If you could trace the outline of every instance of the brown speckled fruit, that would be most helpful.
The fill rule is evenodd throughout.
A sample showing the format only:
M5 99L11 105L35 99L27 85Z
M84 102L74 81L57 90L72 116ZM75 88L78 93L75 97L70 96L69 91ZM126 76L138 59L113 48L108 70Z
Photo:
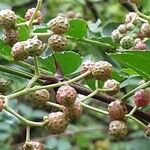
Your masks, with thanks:
M128 131L128 128L126 123L122 121L116 120L114 121L112 121L109 126L109 134L112 136L119 138L120 137L121 138L126 136Z
M43 90L38 90L30 94L30 100L34 106L41 106L45 105L45 104L48 100L49 102L50 96L49 92L45 89L41 89Z
M104 84L103 88L108 90L111 89L113 90L105 92L107 93L107 94L112 96L113 95L117 94L119 92L120 88L120 83L117 81L113 79L108 79L110 80L107 80Z
M0 112L3 110L4 106L3 107L4 101L4 96L2 95L0 95Z
M0 93L4 93L3 94L8 91L8 90L10 87L10 82L11 84L10 80L6 79L7 78L0 77Z
M52 31L56 34L64 34L67 30L69 27L69 22L67 18L61 15L58 16L50 21L48 24L48 25Z
M67 127L69 123L69 119L61 112L54 112L49 114L46 127L51 134L60 134L64 132Z
M51 48L55 51L59 51L57 52L62 51L63 51L63 50L67 45L67 40L65 36L57 34L52 35L48 40L48 43Z
M106 80L110 78L112 73L112 65L106 61L99 61L95 63L92 69L92 73L96 80Z
M68 107L74 103L76 99L77 95L77 94L76 90L72 87L68 85L63 85L65 86L61 86L58 90L56 96L58 103L60 103L60 104L65 106Z
M81 103L80 105L80 101L76 100L74 104L69 107L65 107L64 106L63 111L65 115L65 116L72 120L75 119L77 119L81 116L82 112L83 109Z
M108 109L109 115L111 120L122 120L125 116L127 113L127 108L125 104L119 100L116 100L112 102L108 105Z
M30 142L26 142L23 146L23 150L44 150L44 145L41 143L34 141L28 141Z

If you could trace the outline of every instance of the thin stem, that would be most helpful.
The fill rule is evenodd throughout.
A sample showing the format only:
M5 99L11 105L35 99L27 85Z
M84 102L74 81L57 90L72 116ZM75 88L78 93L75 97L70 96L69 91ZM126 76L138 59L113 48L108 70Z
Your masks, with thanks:
M43 33L33 33L30 35L34 37L35 36L42 37L40 36L44 37L43 36L49 37L54 34L52 33L54 32L47 32Z
M86 104L82 102L80 102L82 106L94 111L101 114L108 115L108 112L97 108L95 108Z
M38 64L38 57L36 57L38 56L34 57L34 61L35 69L35 75L39 76L40 74L40 72Z
M65 84L69 84L77 81L87 76L92 72L88 71L83 74L81 74L81 75L74 78L70 80L66 81L53 84L49 85L41 86L36 86L32 88L28 89L25 89L21 91L17 92L7 96L8 99L13 99L14 98L25 94L28 93L38 90L45 89L49 89L59 87Z
M30 126L34 126L41 127L45 125L45 123L43 122L36 122L30 121L25 118L17 113L12 109L8 106L6 104L4 107L5 110L13 115L25 124L25 125Z
M36 74L29 82L26 87L27 88L33 87L32 86L39 78L38 74L37 76Z
M127 116L132 116L138 108L136 105L130 112Z
M47 106L51 106L56 107L62 110L63 106L60 105L52 102L47 102L46 104Z
M30 126L26 126L26 142L29 142L30 140Z
M122 97L121 100L124 101L126 100L134 94L137 90L146 88L150 86L150 81L147 82L139 86L131 91L127 94Z
M95 80L95 89L98 89L99 87L99 81L97 80Z

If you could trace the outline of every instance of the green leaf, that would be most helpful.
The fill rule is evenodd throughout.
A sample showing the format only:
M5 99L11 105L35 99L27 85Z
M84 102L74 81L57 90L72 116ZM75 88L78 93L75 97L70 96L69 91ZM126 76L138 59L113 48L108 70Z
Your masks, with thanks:
M65 33L68 35L78 39L85 37L87 34L87 26L88 28L86 21L82 19L73 19L71 20L70 21L70 26L67 32Z
M143 77L145 78L149 78L150 74L150 63L147 62L150 62L150 51L143 51L145 52L137 51L125 51L127 52L120 53L110 54L110 56L118 61L126 67L130 68L134 70Z
M82 61L82 59L80 55L74 52L70 51L65 51L67 52L61 52L63 53L57 52L55 54L56 59L60 65L62 69L64 74L67 75L65 74L69 74L75 71L80 65ZM55 71L54 60L52 55L46 58L39 58L39 62L41 63L44 68L54 73Z
M5 59L11 61L13 60L11 53L11 47L6 43L2 40L0 38L0 48L1 46L0 51L0 58Z
M111 36L111 33L121 24L119 23L114 22L110 22L108 23L103 27L102 31L102 35L105 37Z

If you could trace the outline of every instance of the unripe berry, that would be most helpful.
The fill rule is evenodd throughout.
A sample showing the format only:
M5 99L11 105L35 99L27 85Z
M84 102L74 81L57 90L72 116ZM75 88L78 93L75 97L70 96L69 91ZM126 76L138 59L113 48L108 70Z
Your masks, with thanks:
M41 106L45 105L45 103L49 101L50 97L50 96L49 92L45 89L41 89L43 90L38 90L30 94L30 101L32 102L34 106Z
M118 29L121 34L125 34L127 31L127 26L124 24L122 24L118 26Z
M106 91L107 94L112 96L113 95L117 94L119 92L120 88L120 83L117 81L113 79L112 80L108 79L110 80L107 80L104 84L103 88L109 90L109 89L112 91Z
M56 34L63 34L68 30L69 26L69 22L67 18L61 15L58 16L50 21L48 24L48 25L52 31Z
M142 33L144 37L150 37L150 25L147 23L143 23L141 27L141 33Z
M146 131L145 132L148 137L150 137L150 123L149 123L146 128Z
M10 85L10 81L8 79L1 77L0 78L0 93L4 93L8 91L6 90L8 90Z
M67 117L72 120L75 119L77 119L81 116L82 112L83 109L81 103L80 105L80 101L76 100L74 104L69 107L63 107L63 112L65 115Z
M115 42L119 42L123 35L120 33L118 29L116 30L114 30L111 35L112 36L112 40Z
M69 123L69 119L61 112L52 112L54 113L50 113L47 120L47 124L46 127L51 134L60 134L64 132L67 127Z
M49 46L55 51L62 51L67 45L67 40L65 36L57 34L55 34L51 36L48 41Z
M17 30L13 29L8 29L10 30L5 30L3 38L5 42L11 45L12 47L18 40L18 34Z
M25 15L25 20L28 21L30 20L32 16L35 11L35 8L32 8L28 9L28 10ZM35 20L39 23L43 22L42 21L42 14L38 9L38 11L35 16L34 20Z
M126 36L122 38L120 42L121 47L124 49L129 49L133 47L134 45L134 38L130 36Z
M147 106L150 102L150 91L149 90L141 89L139 90L136 92L135 91L134 98L134 102L137 107L142 107Z
M108 109L109 115L111 120L122 120L125 116L127 113L127 108L125 104L119 100L116 100L112 102L108 105Z
M4 101L5 99L3 95L0 95L0 112L3 110L4 106Z
M132 23L136 20L137 16L138 15L134 12L130 12L126 15L125 22L128 23L132 22Z
M148 47L145 43L141 41L142 42L137 42L134 48L137 50L144 50L148 49Z
M25 142L25 144L23 146L23 150L44 150L44 145L41 143L34 141L28 141L30 142Z
M88 71L90 70L91 72L94 65L94 61L88 60L86 60L86 61L82 63L80 71L82 75L83 74Z
M3 9L5 10L1 10L0 13L0 27L2 27L8 30L9 29L13 28L15 24L16 20L16 16L14 12L12 10L8 9Z
M42 54L43 50L43 45L42 41L41 41L35 37L31 39L28 39L28 40L24 42L24 49L27 54L32 57L36 56L40 56Z
M13 45L11 52L14 59L15 60L23 60L28 58L28 54L25 52L24 47L24 42L17 42L17 43Z
M127 23L127 25L126 26L128 31L131 31L135 29L135 25L132 23Z
M92 73L96 80L106 80L110 78L112 73L112 65L106 61L99 61L95 63L92 69Z
M59 104L60 102L60 104L65 106L68 107L74 103L76 99L77 95L77 94L76 90L72 87L68 85L63 85L65 86L62 86L58 89L56 97Z
M127 135L128 129L127 124L125 122L117 120L113 121L112 121L109 126L109 134L112 136L119 138L125 137Z

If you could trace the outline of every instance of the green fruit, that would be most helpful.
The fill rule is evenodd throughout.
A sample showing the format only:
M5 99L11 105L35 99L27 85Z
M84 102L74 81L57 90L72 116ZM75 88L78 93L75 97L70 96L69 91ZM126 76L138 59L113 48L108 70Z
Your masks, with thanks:
M124 49L129 49L133 47L134 45L134 38L131 36L126 36L122 38L120 42L121 47Z

